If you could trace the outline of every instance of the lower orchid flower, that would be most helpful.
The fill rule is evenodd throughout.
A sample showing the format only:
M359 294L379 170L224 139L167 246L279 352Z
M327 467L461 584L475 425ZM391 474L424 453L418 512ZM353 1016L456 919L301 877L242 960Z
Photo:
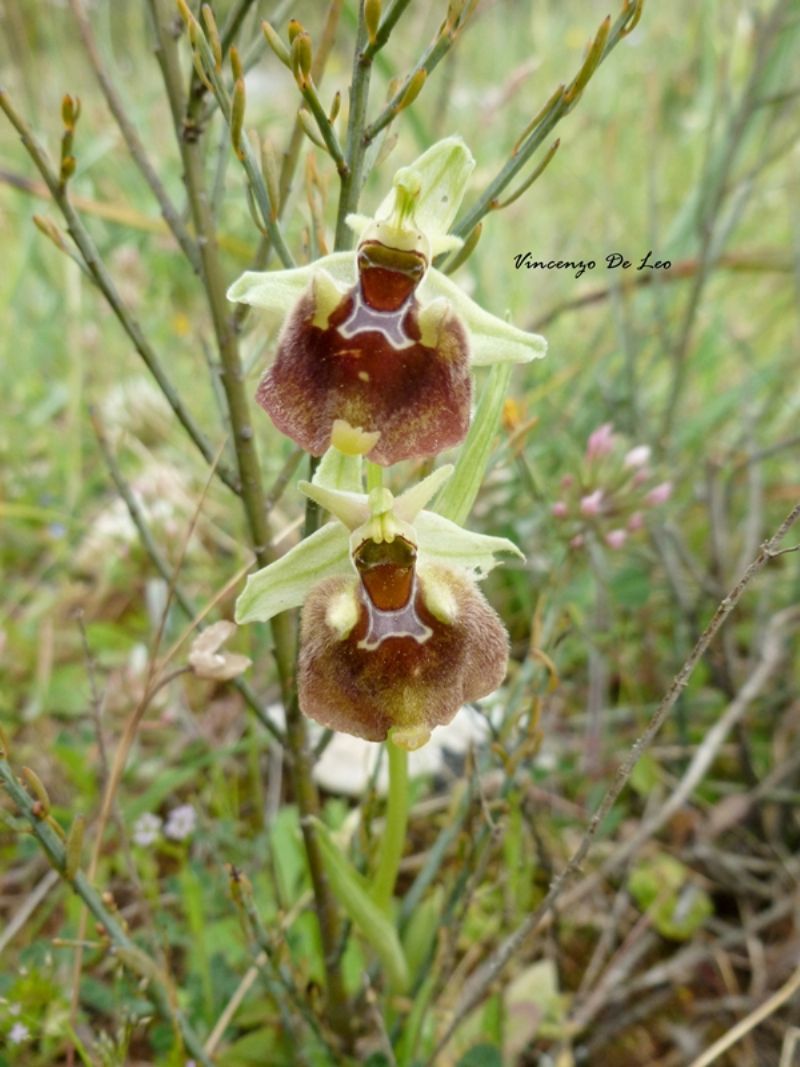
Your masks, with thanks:
M460 247L462 240L446 232L454 220L475 161L459 137L440 140L413 164L397 172L391 191L372 218L352 214L347 221L359 237L357 251L330 254L306 267L282 271L246 273L230 287L227 298L255 306L283 324L275 360L260 382L256 397L280 430L313 455L322 455L332 443L345 450L367 454L370 461L387 466L404 459L428 457L459 443L468 431L471 399L470 366L499 362L525 362L545 354L546 342L484 311L430 263L436 254Z
M508 540L469 532L425 507L449 477L453 468L443 467L398 497L382 487L363 493L330 486L332 471L344 469L342 456L333 448L322 462L313 483L300 483L301 491L333 514L334 519L272 564L251 576L236 605L236 622L265 621L281 611L302 604L298 688L300 709L319 724L372 741L384 741L390 733L395 744L412 751L427 742L434 727L447 724L464 703L486 696L503 683L508 661L508 638L501 621L475 585L495 565L498 552L522 553Z

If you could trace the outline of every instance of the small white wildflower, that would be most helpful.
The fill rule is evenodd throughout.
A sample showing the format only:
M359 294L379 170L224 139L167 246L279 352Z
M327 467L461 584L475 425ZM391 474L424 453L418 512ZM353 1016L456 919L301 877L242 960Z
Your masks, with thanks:
M171 840L178 841L185 839L195 830L197 819L194 807L190 803L173 809L169 815L164 830L165 836Z
M132 837L135 844L146 847L154 843L158 839L162 824L162 820L158 815L151 813L145 813L136 820L134 825Z
M21 1014L21 1005L18 1003L9 1003L7 1008L8 1014L15 1017Z
M8 1040L10 1044L15 1045L21 1044L30 1039L30 1032L28 1028L24 1023L16 1022L8 1033Z

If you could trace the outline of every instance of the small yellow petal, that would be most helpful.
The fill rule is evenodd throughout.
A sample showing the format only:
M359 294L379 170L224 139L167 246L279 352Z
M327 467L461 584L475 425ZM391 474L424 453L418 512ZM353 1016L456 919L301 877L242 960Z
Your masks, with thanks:
M431 735L431 730L423 723L406 726L395 726L389 732L389 737L394 744L407 751L415 751L427 743Z
M333 423L331 435L331 445L343 453L350 456L366 455L374 448L380 437L380 431L368 432L359 427L353 427L346 419L336 419Z

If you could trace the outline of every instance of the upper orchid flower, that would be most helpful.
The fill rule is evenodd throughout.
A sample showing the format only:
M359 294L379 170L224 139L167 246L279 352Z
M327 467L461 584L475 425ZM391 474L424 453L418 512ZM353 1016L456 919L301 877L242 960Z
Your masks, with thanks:
M279 429L314 455L322 455L332 444L385 466L407 458L431 456L462 441L468 429L470 405L469 366L500 362L524 362L545 354L547 342L484 311L430 263L435 255L461 246L461 240L449 233L475 162L461 138L450 137L435 144L411 165L396 172L392 189L372 218L352 214L347 221L359 238L356 252L333 253L306 267L283 271L246 273L229 288L228 299L260 307L284 324L275 361L260 383L256 397Z
M333 448L323 461L313 483L299 483L302 491L336 516L333 520L271 565L252 575L236 606L236 622L265 621L282 610L302 604L298 686L300 710L323 725L373 741L385 740L390 731L394 743L412 750L426 743L434 726L448 724L463 703L485 696L500 685L506 673L509 640L500 620L474 584L495 565L495 553L520 551L507 539L470 533L439 515L422 509L452 473L445 466L397 498L383 488L364 493L330 487L333 472L347 461Z

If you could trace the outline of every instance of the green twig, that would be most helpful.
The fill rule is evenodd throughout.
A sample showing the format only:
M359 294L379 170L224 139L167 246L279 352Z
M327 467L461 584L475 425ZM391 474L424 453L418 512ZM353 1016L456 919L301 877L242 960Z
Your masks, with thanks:
M788 532L800 518L800 501L785 518L771 538L764 543L737 583L723 599L672 682L645 730L629 751L594 813L581 840L566 866L552 882L544 899L492 953L488 959L468 978L460 994L453 1017L433 1055L438 1055L449 1042L454 1033L531 934L537 929L547 913L553 909L566 883L580 868L594 841L599 829L627 784L639 759L652 742L683 692L695 668L754 578L774 558L780 554L780 545Z
M536 149L544 142L555 127L576 105L586 85L599 66L616 46L633 28L641 16L644 0L624 0L622 10L613 24L605 32L603 23L594 41L602 46L593 54L592 47L571 85L560 87L523 133L507 162L487 186L474 206L460 218L452 231L464 239L488 212L500 206L499 198L508 185L525 166Z
M188 98L183 91L176 41L171 29L168 15L164 8L165 0L149 0L153 13L158 41L157 56L170 100L174 123L183 161L186 166L187 149L197 149L201 141L205 117L203 106L205 87L198 79L192 78ZM277 221L277 205L273 205L258 161L246 136L238 137L237 156L245 172L249 186L260 212L262 232L269 235L271 244L285 268L295 267L295 263ZM189 27L192 48L229 128L235 125L232 100L224 84L210 44L199 24L183 5L182 15L190 20ZM192 212L196 213L199 204L192 202L192 185L196 185L196 180L185 174ZM204 250L201 242L201 255Z
M755 47L755 62L738 105L729 122L725 138L720 147L711 152L700 184L701 200L697 208L697 230L701 237L698 269L693 278L682 321L672 353L672 379L662 419L661 440L667 440L678 412L686 378L688 355L705 286L720 256L725 239L734 227L735 216L721 226L718 217L725 199L730 193L730 176L752 118L758 110L763 79L773 67L775 56L773 46L784 27L787 9L782 0L777 0L768 17L759 21Z
M342 179L346 175L348 168L337 134L321 102L315 85L311 77L298 82L298 86L314 117L325 147L336 165L337 171Z
M298 111L287 146L283 153L279 179L279 190L277 210L278 222L281 219L289 198L289 194L303 143L304 133ZM320 85L326 65L335 41L343 0L330 0L321 37L312 57L311 75L316 84ZM269 235L263 233L250 268L252 270L263 270L267 265L272 248ZM240 330L251 309L250 305L238 303L234 311L234 324L236 329Z
M364 136L372 63L371 57L366 54L367 32L364 14L364 0L359 0L359 11L350 90L350 107L347 132L345 155L347 170L342 176L335 234L335 251L347 250L352 244L352 235L346 223L347 216L356 210L363 181L364 158L366 143Z
M460 14L445 21L436 36L375 121L364 130L363 139L365 144L371 143L384 128L389 125L406 104L406 95L410 86L421 79L427 78L455 44L458 37L474 8L474 4L467 4ZM365 52L365 57L371 59L372 54L368 48Z
M394 0L394 2L381 21L374 40L368 44L364 51L364 56L370 62L387 42L395 26L405 11L409 7L411 0Z
M223 58L227 54L235 40L240 28L251 8L255 6L258 0L237 0L229 12L222 29L221 36L221 45Z
M318 1023L304 996L300 995L292 976L280 965L278 946L265 927L259 914L253 896L252 887L246 877L234 867L230 869L232 895L246 925L246 931L255 942L268 962L278 985L285 993L295 1009L323 1045L327 1043ZM334 1051L328 1048L329 1054Z
M194 137L202 97L198 94L184 102L176 44L170 32L163 0L151 0L156 18L160 62L170 99L183 161L188 195L203 258L205 284L224 373L223 380L242 483L242 495L256 557L261 567L272 559L258 459L244 389L236 333L228 313L214 227L205 190L200 142ZM331 1026L347 1047L351 1041L351 1021L339 960L339 915L329 888L312 818L319 812L319 797L311 775L304 721L297 708L294 626L289 614L283 613L272 620L273 646L286 716L286 732L294 794L299 809L323 946ZM263 175L253 163L249 141L241 138L241 155L273 246L286 266L293 262L276 223ZM219 96L219 103L227 121L230 117L230 106L214 70L214 57L198 24L192 24L193 43L201 54L201 62ZM187 140L185 130L194 131Z

